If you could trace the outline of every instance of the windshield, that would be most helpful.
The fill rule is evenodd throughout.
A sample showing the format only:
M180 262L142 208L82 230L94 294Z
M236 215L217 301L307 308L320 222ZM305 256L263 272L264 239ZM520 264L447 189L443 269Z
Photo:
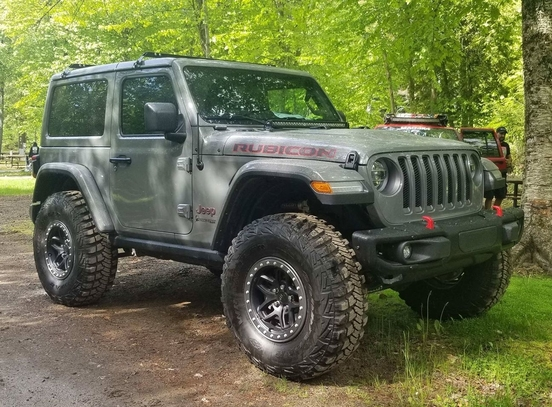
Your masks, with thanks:
M337 121L341 127L345 124L340 118L333 106L316 81L309 77L279 73L219 67L185 66L183 71L199 114L208 123L233 123L248 124L263 123L290 124L308 127L315 125L325 126Z
M406 127L387 126L383 126L378 129L395 130L412 133L413 134L426 137L447 139L454 140L458 140L457 134L455 130L451 128L432 128L416 127L412 127L404 126Z
M480 152L483 157L500 157L500 151L497 144L496 140L492 131L462 131L464 141L478 148Z

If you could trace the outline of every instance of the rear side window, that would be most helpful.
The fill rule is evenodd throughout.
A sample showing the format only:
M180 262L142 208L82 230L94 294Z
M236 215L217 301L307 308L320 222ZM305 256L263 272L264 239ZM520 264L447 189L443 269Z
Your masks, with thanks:
M48 123L48 134L52 137L91 137L103 135L105 122L106 104L108 84L106 80L96 80L77 83L72 83L58 86L54 88Z
M149 102L163 102L177 104L175 95L170 78L166 76L151 76L147 77L142 77L128 78L123 82L122 97L122 133L135 135L152 133L147 131L145 126L144 109L145 104Z

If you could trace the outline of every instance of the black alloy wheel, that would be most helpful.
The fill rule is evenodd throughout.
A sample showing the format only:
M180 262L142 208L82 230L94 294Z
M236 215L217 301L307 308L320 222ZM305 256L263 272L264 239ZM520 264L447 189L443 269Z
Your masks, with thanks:
M246 279L245 300L248 305L249 318L258 331L269 340L276 342L285 342L294 338L301 330L305 322L308 308L302 281L295 269L284 260L274 257L269 257L258 260L251 268Z

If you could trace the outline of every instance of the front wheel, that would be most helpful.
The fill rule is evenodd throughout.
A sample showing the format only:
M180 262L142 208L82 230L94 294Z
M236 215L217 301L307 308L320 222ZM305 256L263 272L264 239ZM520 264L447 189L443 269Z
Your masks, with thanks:
M308 379L321 375L346 359L359 345L366 322L366 305L359 265L347 241L329 225L313 216L301 214L279 214L262 218L245 227L234 240L226 257L222 279L222 299L227 323L237 338L243 351L256 366L270 374L296 380Z
M54 302L70 306L78 306L91 304L97 302L108 288L113 284L117 268L117 250L113 248L107 236L97 230L84 199L79 191L65 191L53 194L46 199L37 216L33 240L35 263L40 280L46 292Z
M498 302L503 295L509 283L512 273L512 269L509 259L509 252L502 252L482 263L467 268L456 273L451 274L417 282L410 285L398 294L415 312L420 313L423 318L428 317L434 319L461 318L476 317L487 311Z

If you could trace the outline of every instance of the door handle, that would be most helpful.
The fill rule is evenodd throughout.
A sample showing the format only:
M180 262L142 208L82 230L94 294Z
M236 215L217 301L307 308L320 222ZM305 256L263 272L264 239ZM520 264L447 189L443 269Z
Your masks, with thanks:
M116 164L125 163L123 164L128 164L130 165L132 161L130 157L127 157L123 155L116 157L112 157L109 159L110 163Z

